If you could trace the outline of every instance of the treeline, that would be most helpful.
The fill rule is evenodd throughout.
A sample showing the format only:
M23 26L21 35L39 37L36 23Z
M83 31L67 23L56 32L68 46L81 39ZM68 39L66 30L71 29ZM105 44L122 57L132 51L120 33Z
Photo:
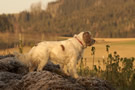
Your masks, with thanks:
M0 15L0 32L13 32L14 30L13 29L13 25L12 20L11 22L12 16L11 15L7 15L9 16L2 14L4 15Z
M20 14L6 15L0 15L0 32L10 32L14 33L17 32L36 33L40 33L55 34L65 36L72 36L72 35L81 31L88 31L88 30L92 32L94 37L135 37L135 0L59 0L54 3L50 3L47 10L42 10L41 7L42 7L40 2L36 4L31 5L31 7L30 11L25 11L18 13Z

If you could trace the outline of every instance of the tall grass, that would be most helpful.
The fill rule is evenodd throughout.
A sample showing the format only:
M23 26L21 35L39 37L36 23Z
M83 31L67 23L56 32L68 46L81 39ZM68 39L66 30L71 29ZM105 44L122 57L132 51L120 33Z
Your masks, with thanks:
M82 76L92 76L101 78L107 80L113 84L117 89L118 90L135 90L135 72L134 63L135 59L134 57L128 58L124 57L120 57L120 56L115 50L113 54L109 52L110 46L108 45L106 45L106 51L108 55L105 61L104 57L103 60L98 60L98 65L94 65L93 63L93 68L91 69L84 65L85 61L85 60L82 59L80 64L81 68L79 70L78 68L78 73ZM93 46L91 50L92 52L93 61L94 61L95 49ZM101 66L101 62L104 65L105 69L102 69Z

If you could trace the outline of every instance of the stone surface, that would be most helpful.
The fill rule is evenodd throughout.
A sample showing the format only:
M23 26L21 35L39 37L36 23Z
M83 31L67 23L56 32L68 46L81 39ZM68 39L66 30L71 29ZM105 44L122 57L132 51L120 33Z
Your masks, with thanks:
M64 78L61 76L54 73L52 73L48 71L43 71L41 72L35 72L29 73L22 78L19 83L18 82L16 86L17 88L15 89L20 90L20 89L27 90L85 90L85 88L78 83L73 83L68 80L69 79Z
M60 69L59 65L54 65L54 64L49 62L44 68L44 70L40 72L28 72L28 68L24 65L19 62L14 56L10 56L11 55L7 56L2 56L0 60L0 90L114 90L114 89L107 81L96 78L85 77L81 77L77 79L75 79L71 77L64 74Z
M8 72L0 72L0 90L13 90L15 83L19 82L19 81L22 77L22 75Z
M20 74L24 74L28 73L28 68L22 64L17 60L15 59L17 58L11 57L8 57L0 59L0 72L7 71L5 72L10 72Z

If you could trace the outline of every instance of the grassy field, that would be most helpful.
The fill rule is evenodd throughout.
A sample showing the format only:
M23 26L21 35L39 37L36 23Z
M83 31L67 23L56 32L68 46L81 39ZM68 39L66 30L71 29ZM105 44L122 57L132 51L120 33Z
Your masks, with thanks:
M110 45L110 49L109 49L110 51L108 52L113 53L114 51L118 51L116 52L122 57L126 57L130 58L131 57L135 57L135 38L96 38L96 42L94 46L96 50L95 51L95 59L94 63L97 65L98 64L98 60L103 60L103 58L107 58L106 45ZM34 39L33 36L28 35L24 35L25 38L23 38L25 42L32 42L36 43L46 39L49 40L59 40L68 39L64 37L59 37L61 38L56 37L55 39L51 38L47 39L48 37L43 36L45 35L40 35L40 38L39 35L34 35L35 37ZM3 41L6 43L10 43L10 45L13 41L13 43L18 41L20 39L16 38L18 37L18 35L13 35L6 33L8 34L2 35L4 34L0 34L0 43L3 43ZM91 54L91 47L89 47L85 49L83 56L87 62L87 66L91 67L94 65L92 64L93 58ZM14 53L12 52L16 51L18 52L19 50L16 44L13 48L8 49L8 47L0 50L0 55L6 55L4 54ZM26 46L24 47L23 48L23 52L25 53L29 51L31 47L30 46ZM3 47L0 44L1 48ZM12 37L14 36L14 38Z
M97 41L95 45L92 45L96 48L95 53L95 59L94 63L97 65L98 64L98 60L102 62L103 58L107 58L107 54L108 55L106 51L106 45L110 45L110 49L109 49L110 51L109 52L113 54L115 50L116 52L117 50L117 52L121 57L125 57L129 58L131 57L135 57L135 38L116 38L118 39L114 38L115 39L107 38L98 38L96 39ZM93 62L93 58L91 54L91 47L88 47L84 52L84 58L87 58L87 65L90 67L94 66L93 65L92 60Z

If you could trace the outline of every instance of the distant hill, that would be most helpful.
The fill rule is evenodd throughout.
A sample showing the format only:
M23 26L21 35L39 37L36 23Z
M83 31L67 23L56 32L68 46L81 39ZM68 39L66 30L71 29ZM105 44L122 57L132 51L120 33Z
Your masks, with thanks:
M53 33L64 36L72 36L72 35L81 31L88 31L88 30L92 32L94 37L135 37L135 0L58 0L55 2L49 3L48 7L46 11L41 10L39 2L36 7L35 5L34 7L39 9L34 9L29 12L25 11L20 13L17 15L13 15L7 16L9 22L10 27L14 27L12 28L8 28L9 29L16 31L20 30L24 32L36 32L40 33L42 32L51 34ZM1 27L0 27L0 31L1 31ZM7 31L7 28L5 30ZM2 21L0 24L1 25ZM0 20L1 21L1 17Z

